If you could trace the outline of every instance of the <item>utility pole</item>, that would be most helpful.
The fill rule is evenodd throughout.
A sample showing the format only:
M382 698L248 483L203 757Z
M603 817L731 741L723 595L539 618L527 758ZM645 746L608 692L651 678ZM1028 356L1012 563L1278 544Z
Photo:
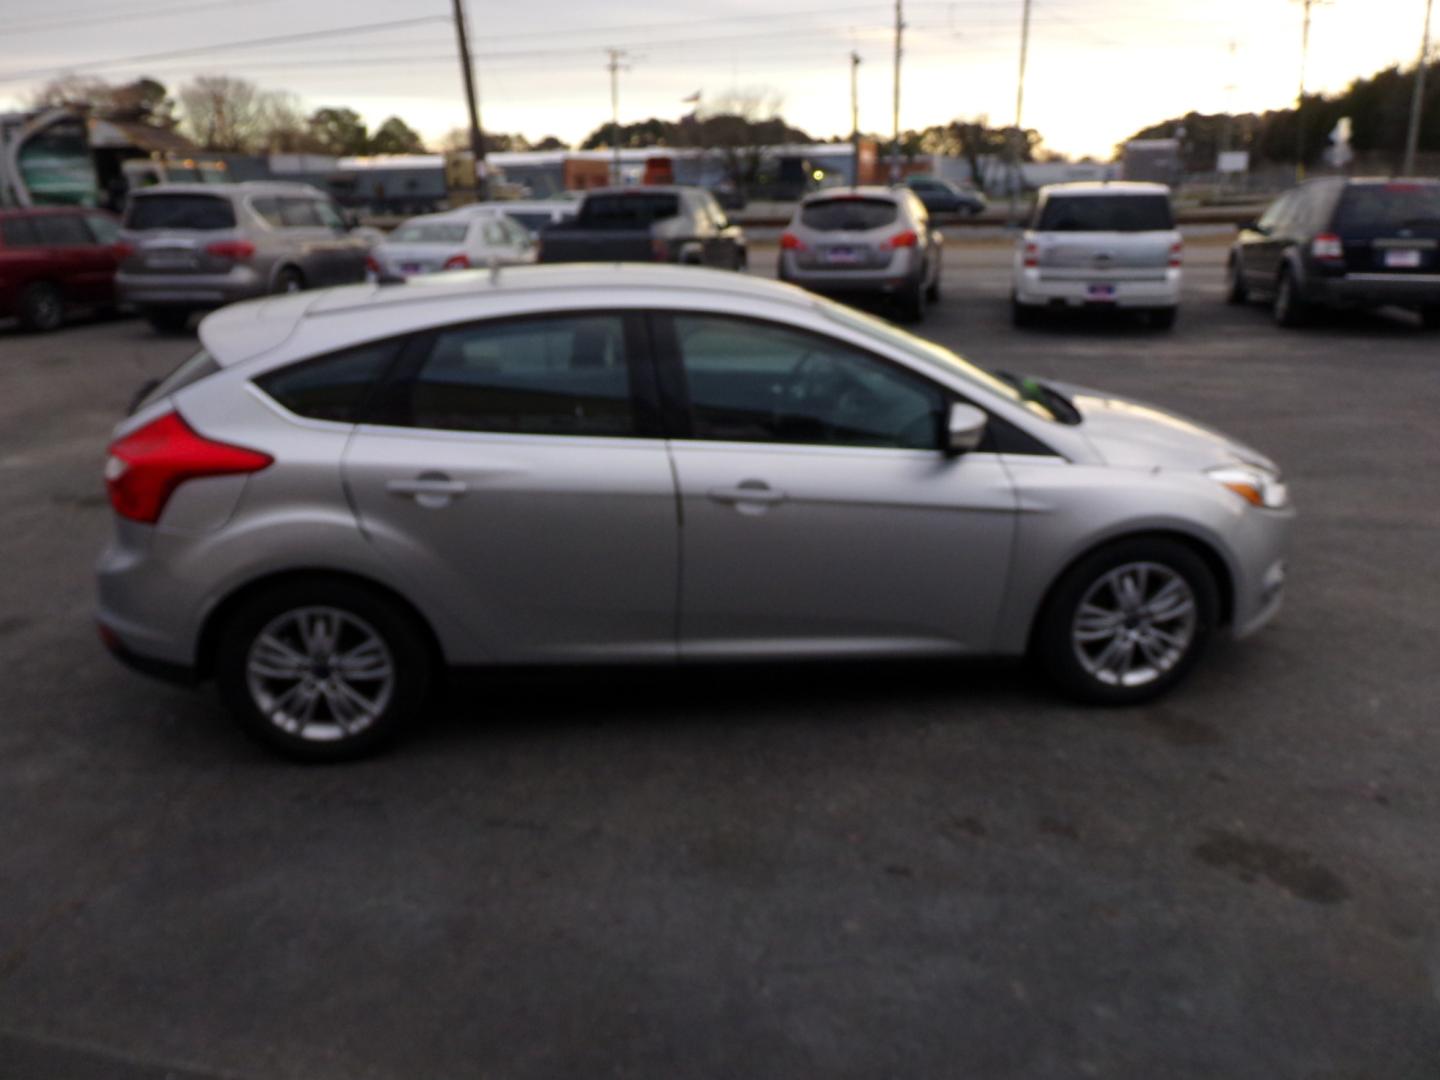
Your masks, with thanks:
M1296 111L1297 147L1296 182L1304 181L1305 173L1305 135L1303 110L1305 98L1305 88L1312 6L1327 0L1300 0L1303 6L1302 43L1299 86Z
M469 142L474 161L475 183L479 200L486 201L489 195L489 179L485 164L485 150L474 78L468 43L466 24L462 0L453 0L453 12L469 116Z
M860 136L858 121L859 104L858 89L858 71L862 60L857 51L850 54L851 70L852 140L853 159L852 170L852 187L858 187L860 183L860 167L861 163Z
M607 50L609 56L608 69L610 76L612 113L611 136L613 157L611 183L617 185L621 182L621 161L619 131L618 96L618 74L622 67L621 60L627 55L624 50L612 48Z
M902 10L902 0L896 0L895 7L894 81L893 94L893 126L892 157L890 169L890 178L892 183L898 183L900 178L900 105L901 83L902 38L904 26Z
M1017 222L1017 205L1018 187L1022 179L1020 144L1023 137L1023 108L1031 9L1031 0L1024 0L1022 16L1022 28L1017 96L1015 127L1011 140L1011 167L1008 218L1008 224L1013 227Z
M1415 163L1419 139L1429 51L1432 0L1426 0L1426 8L1419 61L1414 85L1402 174L1408 176L1415 176Z

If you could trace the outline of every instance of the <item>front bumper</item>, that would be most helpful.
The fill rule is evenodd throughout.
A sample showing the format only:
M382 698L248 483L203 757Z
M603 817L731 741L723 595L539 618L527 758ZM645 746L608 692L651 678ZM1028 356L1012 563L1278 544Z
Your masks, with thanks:
M262 296L268 292L268 282L253 267L237 265L225 274L142 274L118 272L115 279L119 303L140 306L165 306L218 307L233 302Z
M1163 278L1126 279L1101 275L1093 277L1057 277L1038 268L1025 268L1018 276L1015 283L1015 298L1018 303L1029 306L1129 308L1166 308L1179 306L1182 278L1180 269L1168 269ZM1108 296L1098 296L1093 290L1096 286L1112 290Z
M1241 524L1228 539L1236 563L1232 568L1234 593L1230 633L1237 640L1249 637L1273 619L1281 609L1288 576L1288 554L1295 516L1294 509L1288 507L1282 510L1246 510Z

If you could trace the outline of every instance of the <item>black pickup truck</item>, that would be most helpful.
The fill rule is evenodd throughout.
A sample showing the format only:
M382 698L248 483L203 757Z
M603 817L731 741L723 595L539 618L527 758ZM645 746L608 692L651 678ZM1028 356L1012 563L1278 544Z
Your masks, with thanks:
M703 188L678 185L596 189L586 194L574 219L545 228L540 235L538 260L545 263L614 261L667 262L739 270L747 264L746 242L742 229L730 223L712 194Z

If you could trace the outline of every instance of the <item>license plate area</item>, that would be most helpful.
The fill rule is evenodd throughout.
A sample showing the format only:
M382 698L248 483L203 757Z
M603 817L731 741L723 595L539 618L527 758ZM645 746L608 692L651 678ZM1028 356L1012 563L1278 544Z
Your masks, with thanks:
M405 262L400 264L400 268L401 272L408 275L415 274L420 274L425 272L425 268L423 264L414 262Z
M825 251L826 262L833 266L855 266L860 262L860 255L853 247L831 247Z
M1383 252L1383 266L1388 269L1418 269L1422 262L1422 252L1417 249L1388 249Z
M1116 287L1111 284L1090 284L1087 288L1087 299L1093 302L1101 302L1114 301L1116 294Z

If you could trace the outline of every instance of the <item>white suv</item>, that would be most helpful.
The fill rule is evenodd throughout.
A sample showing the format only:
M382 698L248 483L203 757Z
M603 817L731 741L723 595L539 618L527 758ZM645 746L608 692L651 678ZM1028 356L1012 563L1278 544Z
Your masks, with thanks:
M1168 328L1174 323L1180 299L1183 242L1174 222L1168 187L1156 183L1090 182L1049 185L1040 190L1032 220L1017 246L1014 265L1013 315L1016 326L1031 325L1044 308L1120 308L1147 312L1153 324Z

